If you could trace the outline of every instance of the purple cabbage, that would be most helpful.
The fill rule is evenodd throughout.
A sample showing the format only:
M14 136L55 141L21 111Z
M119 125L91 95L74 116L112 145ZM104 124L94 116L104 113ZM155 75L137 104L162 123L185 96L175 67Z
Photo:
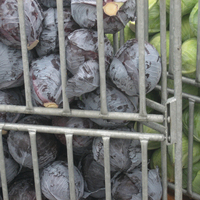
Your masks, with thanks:
M54 8L57 7L56 0L38 0L38 2L44 6L49 8L52 7ZM71 2L71 0L63 0L63 6L70 6Z
M138 111L138 103L133 104L123 93L114 87L108 84L107 85L106 91L107 103L107 107L109 112L119 112L134 113ZM100 110L100 90L98 87L95 91L82 95L82 99L81 100L83 104L84 105L79 105L79 107L85 110ZM125 120L118 120L100 119L92 118L90 119L99 125L99 126L106 127L116 127L123 126L129 123Z
M5 166L6 173L7 183L10 183L17 175L20 169L20 167L18 163L13 159L9 151L7 142L5 138L3 138L3 146ZM2 184L0 180L0 187L2 187Z
M126 171L131 170L140 165L141 163L141 149L139 140L121 139L115 138L111 138L110 141L110 163L111 171ZM100 164L100 165L104 166L104 150L103 141L101 137L98 137L93 140L92 152L93 151L94 160Z
M0 1L0 41L9 46L11 46L15 48L21 48L20 31L19 25L18 6L17 0L2 0L4 1ZM43 21L44 18L42 9L36 0L24 0L25 25L27 40L27 46L28 50L32 49L37 45L39 41L39 37L42 31Z
M17 162L21 165L28 168L32 169L33 167L31 149L30 138L28 132L22 131L17 131L11 130L9 133L7 140L8 144L9 151L12 156L15 160ZM49 163L55 160L58 154L59 149L58 142L53 134L51 134L41 133L37 132L36 139L38 158L39 168L43 167ZM17 122L17 123L22 124L44 125L51 125L51 120L46 118L46 117L34 115L28 115Z
M115 55L109 68L108 73L110 77L113 82L119 89L127 94L127 95L132 96L139 95L139 59L138 42L136 39L133 39L129 40L119 49ZM146 93L147 93L153 90L159 81L161 76L161 60L159 55L156 49L150 44L146 42L145 45L145 81Z
M14 88L16 89L10 89L0 90L0 104L7 105L14 105L23 106L25 105L25 101L23 96L19 88ZM17 122L17 120L23 115L16 113L4 112L0 112L0 122L9 122L13 123Z
M67 85L66 89L67 97L70 98L77 97L81 96L81 95L92 91L99 87L100 83L99 72L99 66L97 61L93 60L89 60L80 65L76 74L72 77L67 80Z
M132 199L137 200L142 200L142 172L140 168L136 168L131 172L125 172L118 174L113 178L112 183L112 199L115 200L128 200ZM148 199L151 200L161 200L162 194L162 189L161 180L159 176L158 167L157 169L149 170L148 173Z
M104 167L95 161L92 154L89 154L83 158L81 162L81 170L85 183L85 193L87 194L87 198L88 196L96 198L101 198L105 197L105 182Z
M90 120L86 118L65 117L54 117L52 120L52 125L55 126L63 127L76 128L83 128L81 129L88 128L96 128L96 125ZM76 155L82 155L90 149L91 149L93 139L94 138L89 136L73 135L73 150ZM66 139L64 134L56 134L56 136L60 141L62 144L66 145Z
M23 178L25 179L20 179L11 184L11 185L8 190L8 192L9 200L17 200L15 199L22 200L36 200L36 194L35 189L34 180L30 178ZM44 200L47 198L42 197L42 200Z
M41 189L44 196L49 200L55 200L59 199L60 200L70 200L69 181L68 165L67 162L63 161L54 161L54 162L50 164L43 169L41 173ZM78 200L83 196L84 190L84 181L82 176L80 172L77 167L74 166L74 170L75 188L76 199Z
M98 38L97 31L90 30L86 29L78 29L69 34L66 40L66 52L67 68L74 76L78 71L80 66L84 64L86 61L90 60L94 60L98 61ZM105 36L104 40L105 48L105 65L106 69L108 68L112 60L113 56L113 47L112 47L110 42L106 36Z
M37 106L54 107L59 107L62 102L62 92L61 81L60 62L59 55L55 54L50 55L39 58L35 60L30 63L30 81L31 85L32 97L33 105Z
M121 2L115 1L114 0L108 1L104 0L103 3L104 12L103 16L104 32L107 33L112 33L112 34L117 32L124 28L126 24L130 21L131 21L135 20L136 4L135 0L122 0ZM96 1L94 0L71 0L71 5L72 15L75 21L83 28L93 29L96 30L97 28L97 24L96 5ZM116 14L107 13L105 9L106 5L107 7L109 5L113 6L115 7L120 7L119 9ZM108 8L109 13L111 9ZM119 4L118 3L123 3L119 6Z
M39 57L44 56L49 54L54 53L56 52L57 40L57 36L58 32L57 27L55 23L55 9L51 8L47 9L49 10L44 11L44 21L43 30L41 33L39 40L40 41L36 47L36 51Z
M22 54L21 50L16 49L12 47L10 47L0 42L0 61L1 59L0 66L0 89L5 89L17 87L21 86L24 84L23 67L22 58ZM34 52L30 51L28 52L29 60L30 62L34 57L33 53Z

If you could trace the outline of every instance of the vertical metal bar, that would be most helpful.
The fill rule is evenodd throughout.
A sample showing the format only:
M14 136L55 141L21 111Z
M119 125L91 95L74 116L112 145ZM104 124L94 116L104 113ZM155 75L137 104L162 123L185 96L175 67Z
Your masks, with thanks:
M173 43L174 39L174 22L175 12L174 5L174 1L171 1L170 4L170 29L169 27L170 33L170 37L169 52L170 52L169 57L169 73L172 74L173 74L173 70L174 62L173 64L174 56L174 47Z
M1 186L2 184L1 188L2 186L3 198L4 200L8 200L9 199L8 196L8 188L7 183L6 172L5 163L4 154L3 143L2 132L2 128L0 128L0 160L1 160L0 164L1 180Z
M33 164L34 180L35 187L36 197L37 200L41 200L42 199L41 196L40 181L39 170L38 157L37 152L36 135L36 130L29 130L29 134L30 138L31 146L32 160Z
M124 29L120 30L120 45L119 43L120 47L123 46L124 42L125 42L124 33Z
M109 147L110 143L110 137L103 137L104 154L104 164L105 180L106 196L106 200L111 200L111 184L110 180L111 182L110 167L110 145Z
M162 200L167 200L167 148L166 141L162 141L164 142L161 142L161 153L162 157L161 155L162 172L162 183L163 193Z
M20 33L21 47L22 57L23 67L24 85L25 89L26 105L27 110L32 110L33 106L32 104L31 93L30 85L29 72L29 64L28 57L26 35L25 25L24 8L24 1L22 0L18 0L18 11L20 27Z
M173 59L174 76L174 94L176 99L177 105L176 111L177 117L177 131L176 129L177 135L177 140L175 152L175 200L182 200L182 74L181 67L182 69L181 62L181 46L182 42L181 37L181 1L179 0L174 0L174 19L173 17L174 25L174 38L173 43L174 47L172 52L170 53L173 54L175 59Z
M145 78L145 58L144 43L145 45L144 38L144 3L145 0L140 0L138 1L137 2L137 16L138 26L139 28L137 29L138 33L138 39L139 57L139 95L140 93L139 106L140 110L139 113L140 115L145 117L147 115L146 110L146 103Z
M101 104L101 114L107 114L107 107L106 90L106 80L105 65L104 48L104 34L103 17L103 1L101 0L97 0L96 4L97 14L97 22L98 40L99 60L100 81L100 86Z
M193 159L193 138L194 122L194 103L195 103L193 99L189 99L189 125L188 142L188 165L187 182L187 191L189 195L192 195L192 175Z
M65 43L64 26L63 9L63 0L59 0L61 1L57 1L57 9L58 23L58 27L59 45L60 62L61 70L61 74L62 86L62 90L63 108L63 112L65 113L69 113L70 111L68 99L66 94L66 90L67 84L66 85L67 79L66 61L65 48Z
M67 151L68 167L69 178L70 192L70 200L76 200L75 189L74 173L74 169L73 152L73 143L72 145L73 135L71 134L65 134L66 140Z
M166 13L166 4L165 0L160 0L160 33L161 53L162 70L161 87L161 102L164 106L166 104L167 96L167 63L166 54L167 56L166 49L166 14L162 14L165 13Z
M149 39L148 31L149 23L149 10L148 6L149 8L148 0L145 0L144 3L144 39L147 43Z
M114 55L115 55L119 48L118 37L118 32L114 34L113 35L113 43Z
M148 155L147 157L148 144L148 140L142 140L139 142L141 142L142 158L142 200L148 200L148 172L147 165L148 165L147 161Z
M196 82L200 82L200 20L198 20L198 24L197 37L197 58L196 73ZM200 19L200 0L198 2L198 19Z

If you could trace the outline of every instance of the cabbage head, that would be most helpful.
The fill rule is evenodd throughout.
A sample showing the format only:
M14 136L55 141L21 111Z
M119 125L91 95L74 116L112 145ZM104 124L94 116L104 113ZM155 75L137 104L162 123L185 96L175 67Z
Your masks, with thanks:
M192 172L192 188L193 192L198 193L196 194L200 194L199 185L200 187L200 161L198 162L193 165ZM188 169L186 168L187 169L183 169L183 188L187 188L187 179Z
M200 125L199 121L200 117L200 105L199 103L195 103L194 110L194 129L193 136L195 141L200 142ZM189 131L189 110L187 109L185 110L184 110L182 118L183 127L183 131L185 135L188 135ZM199 145L200 147L200 144ZM200 153L200 150L199 151Z
M187 168L188 166L188 137L184 134L182 134L182 166L183 168ZM193 144L193 163L195 163L199 161L200 159L200 144L198 142L194 141ZM172 164L174 165L175 163L175 144L173 144L168 146L168 153Z
M190 16L188 13L186 16L185 14L182 18L181 30L182 38L182 42L186 41L188 39L192 38L196 36L193 31L191 27L190 28L189 16Z
M158 33L154 35L151 39L149 43L153 45L155 47L161 57L161 48L160 50L161 44L160 40L161 38L160 33ZM166 33L166 50L167 64L169 64L169 50L170 38L170 34L168 30Z
M199 0L181 0L181 15L183 16L190 13L193 8L198 1ZM170 0L166 0L166 10L168 14L170 11ZM159 1L160 3L160 0Z
M194 35L197 36L198 22L198 3L196 3L196 4L193 8L190 14L189 19L190 26L192 30Z
M189 78L193 78L194 79L196 75L196 66L197 48L197 39L195 38L191 38L182 43L182 75Z

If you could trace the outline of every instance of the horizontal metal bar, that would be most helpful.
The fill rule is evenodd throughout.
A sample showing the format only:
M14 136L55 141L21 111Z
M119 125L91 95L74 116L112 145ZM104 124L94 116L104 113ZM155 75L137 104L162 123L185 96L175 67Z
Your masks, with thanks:
M194 100L195 102L200 103L200 97L185 93L182 93L182 97L186 99L190 99L189 98ZM174 94L174 90L169 88L167 88L168 93L173 94ZM156 89L160 90L161 88L161 86L157 85L155 89Z
M193 192L190 196L187 191L188 190L182 189L182 191L183 195L187 196L193 199L199 200L200 199L200 195L196 193ZM168 182L168 187L173 190L175 189L175 187L173 183Z
M25 106L4 105L0 105L0 112L22 113L27 114L38 114L42 115L61 116L77 117L90 118L94 118L109 119L113 119L133 121L152 121L160 123L164 121L164 119L163 115L149 114L145 117L141 117L138 113L132 113L114 112L110 112L106 115L102 115L99 111L80 110L76 109L71 109L71 113L64 113L62 108L52 108L38 107L34 107L33 110L29 111L27 111Z
M185 77L182 76L182 82L185 83L190 84L197 87L200 87L200 83L198 82L195 81L197 80ZM174 79L174 76L173 75L168 73L167 77L168 75L168 78L173 79Z
M163 134L166 134L166 130L167 131L165 127L161 124L160 124L153 122L140 122L140 123L149 127L156 130L157 131Z
M6 130L10 130L27 131L31 129L35 129L38 132L44 133L59 134L70 134L87 136L100 137L106 136L109 137L116 138L135 139L140 139L156 141L163 141L165 140L165 136L162 134L143 133L143 134L136 132L116 131L107 130L95 129L85 129L71 128L54 126L36 125L24 124L0 123L0 126L2 126L2 129Z
M153 109L158 111L162 113L165 113L166 109L166 107L165 106L154 101L147 98L146 99L146 105L149 107L153 108Z

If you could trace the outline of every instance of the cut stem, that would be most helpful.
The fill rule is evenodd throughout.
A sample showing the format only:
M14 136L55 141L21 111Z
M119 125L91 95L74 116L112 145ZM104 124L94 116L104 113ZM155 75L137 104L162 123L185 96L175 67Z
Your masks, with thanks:
M56 103L52 102L48 102L43 104L45 106L43 107L52 108L58 108L58 105Z
M104 13L109 16L115 16L120 8L124 3L116 2L109 2L104 5L106 6L103 6Z
M27 44L27 49L30 50L31 50L35 47L36 47L39 42L39 40L35 40L35 41L30 44L31 45Z

